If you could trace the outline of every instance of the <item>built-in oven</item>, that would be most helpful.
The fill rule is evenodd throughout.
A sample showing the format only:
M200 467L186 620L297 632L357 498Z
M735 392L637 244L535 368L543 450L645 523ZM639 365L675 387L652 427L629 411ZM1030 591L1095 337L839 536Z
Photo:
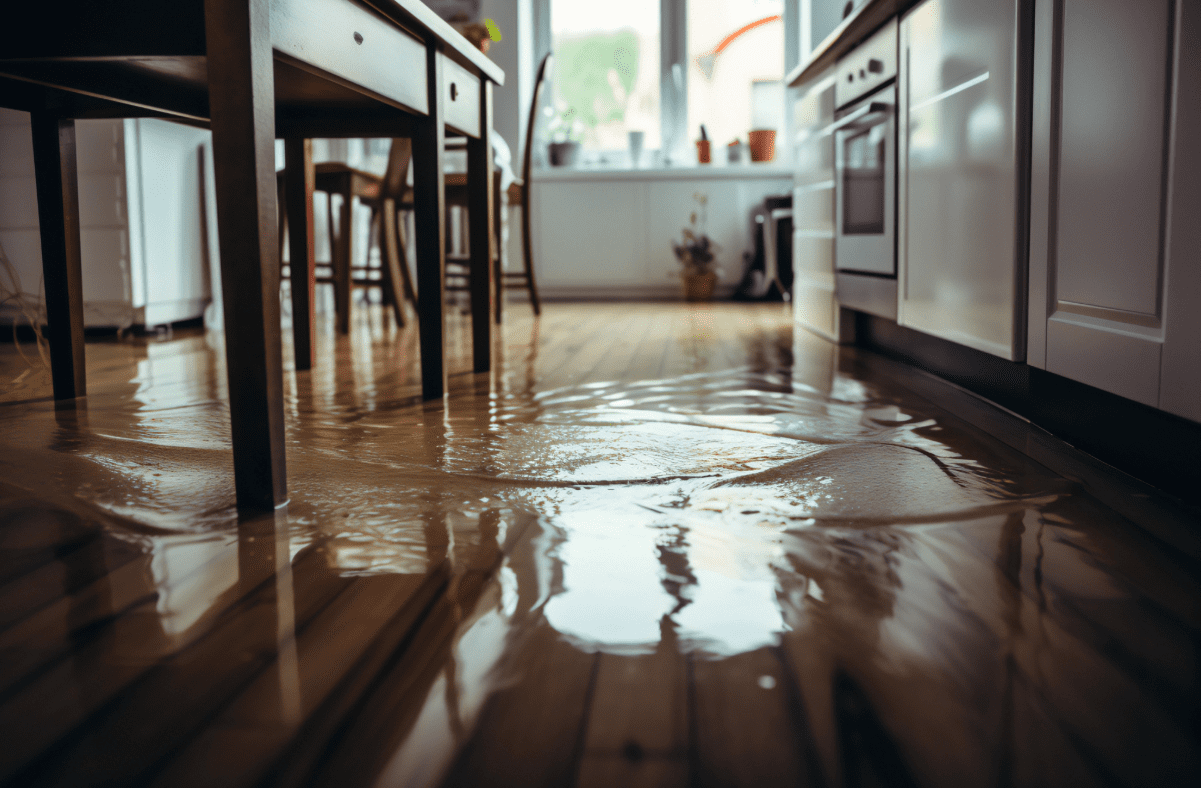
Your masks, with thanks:
M893 20L849 53L838 64L835 94L836 118L825 131L834 136L835 172L834 195L836 292L841 305L897 319L897 269L896 246L897 198L897 25Z
M846 108L832 126L835 137L835 168L836 270L888 276L896 276L895 236L896 162L896 89L894 85Z

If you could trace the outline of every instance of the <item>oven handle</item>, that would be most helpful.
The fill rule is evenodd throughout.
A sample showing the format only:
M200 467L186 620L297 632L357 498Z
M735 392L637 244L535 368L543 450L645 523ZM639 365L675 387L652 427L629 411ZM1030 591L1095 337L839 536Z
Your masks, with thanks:
M894 105L884 102L872 102L860 108L843 118L824 128L821 132L820 136L827 136L839 130L858 124L871 115L891 112Z

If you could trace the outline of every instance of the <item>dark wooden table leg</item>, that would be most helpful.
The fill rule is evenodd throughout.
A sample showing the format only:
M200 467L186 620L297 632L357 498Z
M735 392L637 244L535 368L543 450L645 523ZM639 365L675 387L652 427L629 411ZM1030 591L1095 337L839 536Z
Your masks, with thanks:
M86 396L81 255L75 133L75 120L44 112L34 112L31 116L35 172L47 319L47 332L50 348L53 390L56 401Z
M335 307L338 332L342 334L349 334L353 299L353 219L354 191L353 175L345 174L342 179L342 192L343 200L340 212L336 249L331 248L334 266L335 294Z
M491 370L492 305L495 285L493 277L494 231L494 198L493 159L491 147L492 113L492 83L484 79L481 84L480 99L480 137L467 139L469 248L470 252L470 290L472 315L473 365L474 372L485 372Z
M216 186L230 408L237 506L242 511L273 509L287 500L279 300L279 279L274 148L274 98L272 45L268 23L270 0L205 0L207 61Z
M414 225L415 230L419 334L423 397L428 400L442 397L447 388L446 355L444 339L445 217L445 186L443 176L443 149L445 138L442 89L443 78L442 65L435 44L427 47L427 62L429 115L414 121L413 128Z
M496 324L501 324L501 306L503 295L503 267L504 245L503 229L507 224L506 207L507 201L502 195L502 189L500 188L501 174L494 170L493 217L495 229L495 253L493 280L493 317Z
M315 177L311 140L302 138L289 138L285 140L286 191L286 211L289 221L290 276L295 367L299 371L311 369L313 362L313 319L315 280L313 194Z

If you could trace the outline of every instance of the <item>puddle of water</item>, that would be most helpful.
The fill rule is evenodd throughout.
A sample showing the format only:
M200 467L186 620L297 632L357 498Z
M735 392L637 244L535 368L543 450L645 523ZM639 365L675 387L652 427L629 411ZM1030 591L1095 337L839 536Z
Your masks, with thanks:
M514 632L548 626L581 651L637 656L669 646L700 659L719 659L771 646L822 654L809 660L900 682L874 687L891 730L898 731L922 772L938 783L937 735L983 741L993 736L978 702L1023 648L1022 670L1069 670L1073 660L1093 660L1064 690L1086 693L1067 726L1097 744L1126 734L1160 752L1198 754L1166 698L1175 690L1195 695L1196 581L1184 572L1161 573L1157 551L1065 481L937 419L911 396L834 370L808 375L799 344L794 368L747 368L631 382L594 382L545 390L515 388L502 373L488 390L459 390L443 408L390 397L370 361L355 364L351 383L323 369L289 381L287 555L318 542L330 567L345 577L421 573L444 561L467 567L484 548L506 550L493 590L461 630L454 653L459 708L451 715L428 704L414 730L437 738L452 718L467 727L493 687L514 679L498 667ZM239 577L220 345L195 337L151 348L132 376L120 364L94 383L87 410L71 415L38 401L0 406L0 473L6 482L65 508L102 512L114 530L150 553L165 631L185 634ZM1086 718L1123 702L1151 708L1138 730L1118 721L1109 733L1090 729ZM1097 644L1118 637L1129 656L1114 669ZM922 691L944 698L937 718L921 709ZM420 760L401 751L390 768L400 775ZM801 675L803 691L830 676ZM444 676L429 698L447 695ZM1138 681L1139 670L1156 675L1150 685ZM984 757L974 743L963 758Z

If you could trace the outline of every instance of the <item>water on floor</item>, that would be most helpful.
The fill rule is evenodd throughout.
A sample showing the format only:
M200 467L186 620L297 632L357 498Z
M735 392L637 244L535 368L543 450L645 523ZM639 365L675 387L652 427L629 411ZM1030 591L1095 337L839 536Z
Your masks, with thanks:
M750 308L552 307L541 325L513 316L491 375L455 375L446 402L421 403L415 395L413 334L364 321L347 342L326 335L313 372L287 375L289 505L271 518L236 520L220 335L89 346L90 393L86 409L55 409L33 373L8 386L0 412L0 716L5 736L0 775L14 784L739 785L1183 785L1201 764L1198 736L1199 617L1197 568L1060 477L895 384L869 358L790 330L787 313ZM25 374L10 353L3 379Z

